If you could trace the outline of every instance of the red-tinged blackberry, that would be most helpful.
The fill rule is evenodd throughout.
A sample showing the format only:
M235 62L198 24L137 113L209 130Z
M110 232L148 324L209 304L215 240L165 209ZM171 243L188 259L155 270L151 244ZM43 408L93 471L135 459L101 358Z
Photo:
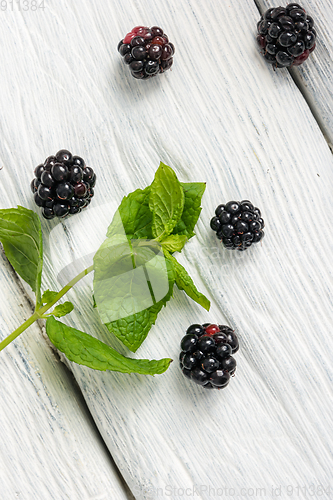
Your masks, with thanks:
M205 334L212 335L216 334L221 331L220 330L219 326L215 324L210 324L205 327Z
M161 28L156 26L151 27L137 26L130 31L119 43L117 49L127 65L129 65L132 76L137 79L147 79L164 72L172 67L175 48Z
M305 9L298 4L294 3L290 3L285 7L278 7L267 10L260 19L257 25L257 40L264 58L275 68L298 66L304 62L315 48L316 36L316 32L314 28L314 22L311 16L307 15Z
M181 352L179 358L180 368L185 376L197 384L210 389L215 388L219 389L228 385L230 378L236 371L236 362L232 354L236 353L239 347L238 339L235 333L229 326L206 323L202 325L198 324L190 325L181 341Z
M242 202L231 201L216 208L215 215L210 222L210 227L215 231L217 236L222 242L226 249L244 251L254 243L261 241L264 236L264 220L262 219L260 210L247 200L240 201Z
M82 158L78 156L72 155L70 151L64 149L59 151L54 155L48 157L43 164L38 165L34 171L35 177L31 182L31 191L33 192L36 205L42 208L42 214L44 218L49 219L56 217L65 217L69 214L79 213L84 208L89 205L94 195L94 188L96 181L96 175L92 168L87 166Z

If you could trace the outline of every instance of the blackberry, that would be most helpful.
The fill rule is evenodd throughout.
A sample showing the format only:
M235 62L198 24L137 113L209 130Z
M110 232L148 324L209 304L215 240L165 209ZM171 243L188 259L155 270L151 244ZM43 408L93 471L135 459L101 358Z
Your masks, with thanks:
M43 217L47 219L52 219L55 217L59 217L63 218L69 214L79 213L84 208L89 205L94 195L94 188L96 181L96 175L92 168L87 166L82 158L78 156L74 156L67 150L59 150L54 156L49 156L44 163L37 166L34 171L35 177L31 182L31 190L34 196L34 200L37 206L41 207Z
M236 362L233 356L239 349L239 343L236 335L230 327L225 325L207 324L202 325L194 324L187 329L186 334L181 341L181 352L179 357L180 367L183 374L197 384L210 389L214 388L219 389L228 385L230 378L236 371Z
M147 79L157 75L166 71L172 66L175 49L174 45L170 43L167 36L160 27L155 26L151 27L137 26L120 41L118 45L118 51L123 58L125 63L129 66L132 76L137 79Z
M262 54L269 63L278 68L296 66L300 65L307 59L309 55L315 48L316 36L316 32L314 28L314 22L311 16L307 15L305 10L298 3L291 3L284 7L280 7L272 8L266 11L257 24L257 41L262 50Z
M210 222L210 227L215 231L217 236L222 242L227 249L244 251L254 243L261 241L264 236L264 220L262 219L260 210L247 200L240 201L242 202L231 201L224 205L219 205L215 211L215 215Z

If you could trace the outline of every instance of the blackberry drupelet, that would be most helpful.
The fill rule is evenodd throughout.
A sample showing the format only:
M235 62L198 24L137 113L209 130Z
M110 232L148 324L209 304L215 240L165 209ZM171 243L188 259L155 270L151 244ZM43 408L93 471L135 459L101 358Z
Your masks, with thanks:
M236 362L233 356L239 349L239 343L236 335L230 327L224 325L208 324L201 325L197 324L193 324L187 329L186 334L181 340L180 367L183 374L194 382L208 389L220 389L227 386L231 376L235 373L236 367Z
M278 68L296 66L300 65L307 59L309 55L315 48L316 36L316 32L314 28L314 22L311 16L307 15L305 10L298 3L290 3L285 8L281 7L271 8L266 11L257 24L257 41L262 50L262 53L267 62Z
M217 207L215 211L215 215L210 222L210 227L215 231L217 236L222 242L227 249L243 251L250 247L254 243L261 241L264 236L264 220L262 219L260 210L247 200L240 201L242 202L231 201L226 204L222 204Z
M37 166L34 172L36 177L31 181L31 191L33 192L36 205L42 208L42 214L45 219L52 219L58 216L62 218L70 214L78 213L84 208L89 205L94 194L93 188L96 182L96 175L91 167L86 166L84 160L78 156L73 156L68 150L60 150L53 156L49 156L44 163Z
M137 26L120 41L118 45L118 51L123 58L125 62L129 67L133 77L139 79L148 79L171 68L175 51L174 45L170 43L167 36L162 29L156 26L151 27Z

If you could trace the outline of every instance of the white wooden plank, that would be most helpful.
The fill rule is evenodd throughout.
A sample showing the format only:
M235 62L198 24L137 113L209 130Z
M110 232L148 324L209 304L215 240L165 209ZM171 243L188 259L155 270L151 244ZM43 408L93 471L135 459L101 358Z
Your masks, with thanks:
M123 499L128 498L113 462L108 453L91 419L81 395L70 374L56 358L53 352L46 342L38 325L33 325L27 334L1 352L0 372L1 386L0 423L1 430L0 451L0 469L1 499L8 500L13 498L36 499L107 499L111 497ZM2 294L0 306L0 324L1 338L5 336L31 314L30 306L13 278L13 274L8 263L1 254L0 278Z
M327 140L332 148L333 142L333 82L332 78L333 66L333 34L332 30L333 22L333 3L329 0L303 0L300 4L314 20L317 33L316 47L306 62L299 66L289 69L292 75L308 103ZM290 2L285 2L276 3L271 1L261 0L255 0L262 13L269 8L282 4L283 6Z
M97 172L98 182L92 207L70 223L53 223L43 222L46 250L44 286L60 287L57 277L63 266L96 250L114 210L124 194L150 183L160 160L172 166L182 181L207 181L207 188L196 240L191 241L179 260L188 268L197 284L213 299L211 313L206 313L176 290L174 298L162 312L152 332L135 356L155 358L171 355L175 360L166 374L153 378L94 372L86 368L71 366L108 448L136 498L180 497L182 489L206 499L222 496L220 488L228 488L231 498L251 497L251 489L264 488L266 497L275 497L272 489L281 487L282 497L288 496L288 485L310 488L330 484L332 465L331 409L332 391L332 341L327 327L332 323L332 275L330 258L333 243L325 214L331 213L332 158L323 135L304 100L287 71L272 72L258 52L254 38L258 12L253 2L200 2L193 0L181 4L143 0L139 5L134 2L56 3L41 12L3 17L0 40L3 45L0 103L4 118L0 123L3 142L1 176L10 194L3 207L19 203L32 207L29 183L33 166L63 146L84 157ZM241 339L237 374L225 391L206 393L184 380L177 365L179 341L189 323L215 320L235 327ZM144 83L132 80L115 49L120 38L136 24L161 24L176 45L175 66L169 73ZM240 255L222 250L208 225L217 203L247 197L261 207L268 230L262 245ZM106 340L107 336L94 314L88 282L69 294L77 309L67 321ZM35 350L27 332L23 338L30 357ZM52 252L47 240L56 242L58 254ZM29 56L22 57L22 47L29 47ZM71 433L78 432L75 424L70 425ZM125 352L112 338L109 342Z

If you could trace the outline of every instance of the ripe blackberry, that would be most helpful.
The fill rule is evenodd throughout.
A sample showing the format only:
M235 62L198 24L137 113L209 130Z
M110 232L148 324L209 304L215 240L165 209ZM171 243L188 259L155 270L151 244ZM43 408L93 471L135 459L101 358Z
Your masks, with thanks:
M118 51L123 58L125 62L129 67L133 77L139 79L147 79L157 75L158 73L162 73L169 69L173 63L173 56L175 52L175 48L173 44L169 42L168 38L161 28L155 26L151 27L137 26L120 41L118 45Z
M262 50L262 54L267 61L275 67L279 68L284 67L297 66L303 63L308 57L311 52L315 49L316 33L313 20L299 4L293 3L289 3L285 8L281 7L271 8L266 11L257 24L257 41Z
M210 227L215 231L217 236L222 242L224 246L228 249L244 251L254 243L261 241L264 236L264 220L262 219L260 210L247 200L240 201L242 202L231 201L224 205L220 205L216 208L215 215L210 222Z
M233 330L229 327L224 325L208 324L201 325L197 324L193 324L187 329L186 334L181 341L181 352L179 357L180 365L183 374L194 382L208 389L214 388L219 389L224 387L229 383L230 377L235 373L236 367L236 362L233 356L239 349L239 345L237 337Z
M59 217L63 218L69 214L79 213L84 208L89 205L94 194L93 188L96 182L96 175L91 167L86 166L84 160L78 156L73 156L68 150L60 150L53 156L49 156L44 163L37 166L34 171L35 177L31 182L31 190L34 195L34 200L37 206L41 207L43 217L47 219L52 219L55 217Z

